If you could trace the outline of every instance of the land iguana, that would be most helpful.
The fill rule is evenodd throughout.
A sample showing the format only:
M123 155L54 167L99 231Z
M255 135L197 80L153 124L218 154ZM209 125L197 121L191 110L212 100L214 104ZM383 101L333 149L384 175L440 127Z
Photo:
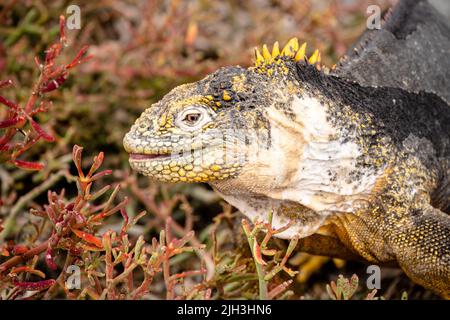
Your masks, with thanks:
M298 236L304 239L302 249L309 253L345 258L357 256L370 263L399 266L415 282L446 298L450 298L450 67L450 29L439 16L426 1L403 1L388 14L381 30L368 31L352 51L331 71L320 65L320 53L316 50L310 57L306 57L306 43L300 46L297 39L291 39L282 50L276 42L270 52L265 44L261 52L256 48L254 66L247 68L236 66L222 68L197 82L179 86L142 113L124 139L125 150L130 154L129 163L134 170L158 180L168 182L206 182L227 201L252 219L267 220L269 212L273 211L273 227L280 227L291 221L292 226L278 236L287 239ZM427 60L420 59L426 51L429 55ZM420 40L433 42L424 47Z

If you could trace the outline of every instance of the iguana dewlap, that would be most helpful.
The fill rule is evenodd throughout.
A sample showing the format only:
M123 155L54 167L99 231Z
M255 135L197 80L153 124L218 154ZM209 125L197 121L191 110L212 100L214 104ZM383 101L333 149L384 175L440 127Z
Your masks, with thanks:
M398 264L412 280L446 298L450 298L450 218L448 214L450 205L450 105L446 102L445 91L450 85L445 76L435 90L411 90L408 83L397 87L353 81L350 64L358 65L357 59L345 62L340 70L330 73L319 67L320 55L317 51L308 59L305 54L305 47L293 39L280 51L277 42L270 52L265 45L260 53L257 49L255 65L249 68L235 67L222 68L200 81L175 88L160 101L144 111L124 139L125 150L129 153L132 168L155 179L170 182L207 182L226 200L252 219L266 220L270 210L274 212L273 225L278 228L293 220L293 226L279 235L288 239L296 235L319 240L307 242L309 247L304 249L312 253L345 257L348 252L358 255L372 264Z

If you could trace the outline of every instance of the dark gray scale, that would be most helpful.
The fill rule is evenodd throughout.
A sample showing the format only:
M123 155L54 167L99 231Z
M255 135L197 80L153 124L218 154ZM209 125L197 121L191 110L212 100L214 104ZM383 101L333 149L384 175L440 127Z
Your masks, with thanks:
M263 116L259 108L266 104L268 93L271 89L267 87L267 78L254 72L242 67L237 66L233 67L221 68L206 78L197 82L197 89L198 93L204 96L211 95L215 101L219 101L220 105L215 112L223 112L227 114L228 123L224 124L227 129L232 128L238 130L248 130L261 129L260 124L262 123L267 132L269 141L268 146L270 146L270 125L267 117ZM233 78L244 74L246 81L245 85L248 91L235 92L233 89ZM242 115L248 111L255 115L255 121L250 122ZM231 99L227 101L223 100L223 92L226 90Z
M308 86L311 91L318 91L331 101L349 106L353 110L361 114L368 113L372 115L381 132L387 134L399 147L411 133L419 138L426 138L432 142L438 157L450 157L450 148L449 144L450 134L450 106L442 99L435 94L426 92L412 93L402 89L386 87L364 87L360 85L335 76L326 75L318 71L312 66L300 63L297 66L300 81Z
M402 88L410 92L424 91L434 93L450 104L450 34L449 17L445 17L436 10L427 0L403 0L386 14L381 29L367 30L360 38L358 42L349 51L346 56L338 65L334 73L339 76L362 85L374 87L378 86ZM440 0L441 6L449 8L450 4L447 0Z

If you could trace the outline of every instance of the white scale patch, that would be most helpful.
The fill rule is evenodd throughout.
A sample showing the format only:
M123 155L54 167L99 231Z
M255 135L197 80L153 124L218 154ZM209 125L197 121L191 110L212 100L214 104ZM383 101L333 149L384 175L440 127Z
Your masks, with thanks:
M250 199L244 195L223 195L224 198L251 219L264 219L272 208L276 210L281 203L288 200L298 203L313 210L317 213L317 219L307 225L297 225L276 236L283 238L290 238L297 234L303 237L313 234L320 228L324 220L334 211L341 211L352 212L356 205L354 201L362 199L369 194L375 183L378 175L368 169L361 173L361 178L356 181L352 181L348 179L350 172L356 169L356 158L361 154L358 145L351 141L343 143L337 140L337 132L326 119L326 105L321 105L318 100L312 97L294 98L293 107L297 119L286 125L286 120L277 110L271 109L268 116L272 121L272 135L275 147L271 151L269 163L274 161L273 169L274 183L282 182L282 188L274 188L265 194L266 198ZM299 143L304 143L303 150L298 159L287 159L283 156L294 148L303 148ZM273 227L279 228L287 224L286 218L282 218L274 214ZM303 142L299 139L286 140L286 127L296 135L303 134ZM292 168L296 168L293 174L287 174L289 169L292 173Z
M267 222L267 217L270 211L274 211L272 222L272 227L276 229L286 226L289 222L286 218L277 214L277 210L283 201L269 198L256 200L254 199L250 200L244 197L225 195L219 193L224 199L245 214L252 222L259 221L263 221ZM312 234L316 232L318 228L326 217L325 215L319 217L315 225L303 225L297 224L282 232L274 236L284 239L290 239L297 235L298 235L302 238Z

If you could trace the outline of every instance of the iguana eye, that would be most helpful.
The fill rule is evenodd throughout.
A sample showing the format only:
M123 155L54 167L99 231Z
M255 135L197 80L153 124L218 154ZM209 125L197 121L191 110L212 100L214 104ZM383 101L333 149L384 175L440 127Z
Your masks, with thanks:
M185 118L183 120L186 124L191 125L193 125L201 119L201 114L199 113L194 112L192 113L186 114Z
M177 126L184 130L191 131L195 130L199 128L211 120L209 113L201 106L191 106L181 112L176 118L176 122Z

